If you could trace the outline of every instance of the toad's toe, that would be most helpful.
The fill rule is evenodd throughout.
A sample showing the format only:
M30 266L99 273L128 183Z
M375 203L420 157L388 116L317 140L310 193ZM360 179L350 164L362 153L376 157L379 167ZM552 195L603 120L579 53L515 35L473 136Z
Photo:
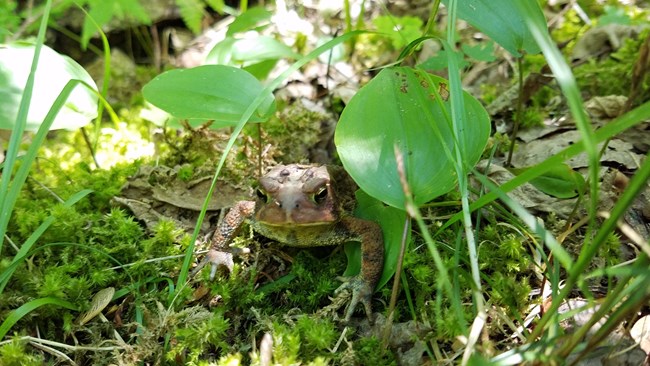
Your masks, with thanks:
M346 290L351 291L352 297L346 309L345 322L349 322L356 308L359 303L363 304L368 319L372 324L372 318L371 299L373 291L372 287L360 276L355 276L345 281L334 293L339 293Z

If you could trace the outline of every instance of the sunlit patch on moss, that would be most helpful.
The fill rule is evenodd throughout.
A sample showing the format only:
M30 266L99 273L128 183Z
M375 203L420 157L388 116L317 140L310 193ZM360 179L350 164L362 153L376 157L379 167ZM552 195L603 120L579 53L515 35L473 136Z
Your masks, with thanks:
M95 152L95 159L101 168L107 169L121 163L132 162L138 159L153 157L156 152L154 141L148 136L144 136L137 123L118 122L117 124L110 124L100 130L96 144L93 148ZM46 159L56 161L61 170L73 170L81 163L91 164L89 147L84 141L81 131L57 131L54 139L45 143L42 152L42 157ZM90 141L94 141L94 136L89 134Z

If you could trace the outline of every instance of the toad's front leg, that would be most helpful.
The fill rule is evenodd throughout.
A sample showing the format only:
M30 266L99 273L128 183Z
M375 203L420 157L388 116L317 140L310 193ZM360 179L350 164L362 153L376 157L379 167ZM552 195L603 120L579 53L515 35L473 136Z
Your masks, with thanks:
M361 242L361 249L362 255L361 270L359 274L349 279L336 290L337 293L346 290L351 290L352 296L346 312L345 321L349 322L357 305L361 302L364 306L368 318L372 323L371 297L383 270L384 254L384 249L383 234L380 226L374 222L353 217L347 217L340 222L348 232L352 234L351 240L356 240Z
M254 212L255 208L255 201L240 201L231 208L220 223L215 231L211 240L210 248L204 259L197 266L191 273L192 277L198 273L207 262L211 262L211 267L210 280L214 279L217 270L219 266L223 266L227 267L229 271L232 271L234 266L232 250L229 247L229 245L246 219L250 218Z

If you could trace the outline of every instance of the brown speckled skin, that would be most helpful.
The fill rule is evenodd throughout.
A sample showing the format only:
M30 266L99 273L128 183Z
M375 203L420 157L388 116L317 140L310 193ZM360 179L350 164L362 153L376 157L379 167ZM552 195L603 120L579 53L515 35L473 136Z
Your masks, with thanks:
M352 297L344 320L349 321L358 303L362 303L369 318L371 314L371 296L383 269L383 236L380 226L373 222L349 216L343 202L351 199L350 194L354 189L351 180L341 182L345 189L335 189L334 175L324 166L316 166L292 164L276 166L261 178L257 201L241 201L230 210L214 234L210 250L206 258L212 265L211 279L219 266L223 265L232 270L233 261L228 245L244 221L248 221L255 231L282 244L295 247L308 247L337 245L347 241L361 241L362 259L362 268L360 274L348 280L335 291L351 290Z

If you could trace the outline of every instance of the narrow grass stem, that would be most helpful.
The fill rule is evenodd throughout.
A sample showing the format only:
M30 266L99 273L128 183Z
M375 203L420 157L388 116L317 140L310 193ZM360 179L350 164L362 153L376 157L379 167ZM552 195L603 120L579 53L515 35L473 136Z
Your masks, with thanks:
M581 153L584 151L584 141L580 141L569 146L563 150L548 158L543 162L530 168L499 186L501 192L506 193L511 191L525 183L549 171L553 166ZM650 115L650 102L646 102L632 111L614 120L597 130L595 134L597 142L601 142L634 126L646 120ZM495 191L491 191L477 199L470 207L473 212L499 198L499 194ZM462 213L457 213L439 228L438 232L443 231L458 221L462 219Z
M590 196L589 214L590 220L590 232L594 233L598 201L600 160L596 137L590 120L585 111L577 83L569 67L557 46L550 37L545 24L538 24L539 20L529 15L534 12L532 3L525 1L517 4L525 10L527 26L543 53L566 99L578 130L584 143L584 149L588 158L589 170Z
M429 228L424 221L420 212L414 202L408 182L406 178L406 173L404 169L403 155L396 144L394 150L397 166L397 168L405 199L405 210L410 217L415 219L422 235L433 259L436 267L439 273L438 283L437 287L446 291L449 298L454 299L454 294L449 275L439 252L434 241L429 232ZM466 325L464 320L462 308L459 306L453 306L458 320L459 329L466 329Z
M619 278L619 282L613 291L610 291L607 296L601 304L599 304L598 309L592 314L591 318L574 333L569 338L568 342L564 344L558 353L562 357L567 357L587 334L592 328L597 323L619 304L626 304L628 301L623 301L625 289L629 286L628 282L630 278L630 275ZM644 296L644 291L635 291L639 292Z
M614 305L619 304L607 320L595 333L587 342L587 347L583 350L578 358L573 364L574 364L582 357L590 352L606 338L612 334L616 327L635 313L650 300L650 295L647 284L648 276L637 278L631 286L639 290L634 291L630 291L630 296L623 301L621 300ZM647 257L642 260L640 268L646 269L648 265L648 259Z
M523 104L523 85L524 81L523 76L523 56L517 58L518 78L518 96L515 115L516 117L513 124L513 130L510 139L511 139L508 154L506 161L505 166L509 167L511 164L512 157L515 147L515 143L522 120Z
M91 143L90 139L87 132L86 131L85 127L81 127L80 130L84 142L88 148L96 168L100 169L101 167L96 157L95 144ZM100 103L100 105L104 105L102 104Z
M434 241L429 232L429 228L423 219L418 209L411 212L415 215L412 216L415 220L433 259L437 270L438 270L438 287L444 289L449 298L454 298L453 287L452 289L450 278L441 256ZM462 308L455 306L454 308L460 329L466 329L466 326L463 314Z
M352 31L352 19L351 11L350 0L344 0L344 5L345 23L345 27L346 25L345 31L348 32Z
M454 135L456 143L454 144L455 160L454 168L455 168L458 181L458 185L461 196L463 224L466 238L469 256L471 272L474 286L472 290L473 294L474 304L478 313L484 312L484 300L481 288L480 271L478 264L478 256L476 246L476 242L470 214L468 179L464 153L467 149L463 144L462 136L464 123L461 122L465 116L461 81L460 80L460 71L453 47L454 42L457 1L449 0L449 19L447 33L448 54L447 59L449 74L449 82L451 94L451 112Z
M434 0L433 3L431 11L429 15L425 29L423 34L426 36L430 36L434 34L435 24L435 19L439 9L439 7L441 0Z
M391 327L397 300L397 296L399 292L404 257L406 249L409 229L410 225L408 215L404 221L403 233L400 245L400 249L392 287L391 295L387 320L387 324L385 325L382 343L385 349L387 348L392 326Z

